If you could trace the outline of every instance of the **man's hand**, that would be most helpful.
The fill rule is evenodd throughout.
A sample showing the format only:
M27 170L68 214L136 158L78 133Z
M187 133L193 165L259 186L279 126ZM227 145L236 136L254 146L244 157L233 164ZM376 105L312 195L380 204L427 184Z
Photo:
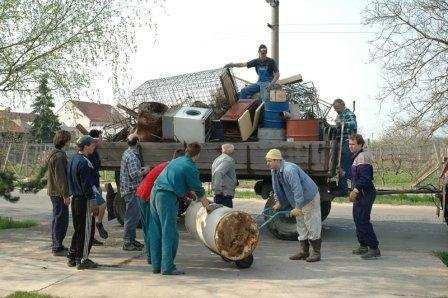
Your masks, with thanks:
M359 190L355 188L350 192L349 196L349 200L350 202L354 202L356 201L358 197L359 191Z
M64 204L68 206L69 206L71 202L71 198L69 197L64 197L63 200Z
M233 67L233 63L229 63L224 66L225 69L230 68L231 68Z
M211 202L208 200L206 196L205 196L200 199L200 200L202 204L203 207L208 207L206 206L210 205Z
M99 210L99 206L97 204L95 199L91 199L93 200L90 200L89 205L90 203L91 213L95 215L98 214Z
M338 117L335 121L335 125L338 127L340 127L342 124L342 122Z
M281 209L281 205L279 201L276 201L276 202L273 207L272 206L273 211L277 211Z
M303 213L301 209L299 208L295 208L291 210L290 213L290 217L298 217L303 215Z

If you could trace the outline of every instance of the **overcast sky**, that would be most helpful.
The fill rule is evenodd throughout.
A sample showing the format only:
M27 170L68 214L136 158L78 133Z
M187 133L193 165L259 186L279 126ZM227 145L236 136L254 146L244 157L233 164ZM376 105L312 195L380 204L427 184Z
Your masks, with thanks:
M351 105L352 100L356 100L356 113L361 133L369 137L377 137L390 122L388 105L381 108L375 97L379 91L378 86L380 73L377 65L369 63L369 48L368 41L373 38L372 29L363 26L361 13L368 1L362 0L280 0L280 72L282 77L301 73L305 81L313 81L322 99L330 101L338 97L342 98ZM157 8L155 20L158 25L157 36L149 30L142 29L137 36L138 51L131 61L133 79L131 85L131 90L149 79L221 67L230 62L245 62L256 57L258 45L265 42L270 50L270 29L265 25L270 22L271 8L264 0L190 0L166 0L163 8ZM107 82L99 81L95 85L100 91L101 102L114 103L110 86ZM255 70L251 69L239 69L234 71L238 76L251 80L256 80Z

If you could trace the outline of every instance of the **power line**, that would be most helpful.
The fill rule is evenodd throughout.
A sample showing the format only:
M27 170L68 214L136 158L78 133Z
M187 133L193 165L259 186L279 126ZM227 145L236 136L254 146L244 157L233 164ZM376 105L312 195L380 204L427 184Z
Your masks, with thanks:
M377 32L356 31L282 31L284 32L280 32L280 34L373 34Z
M292 23L280 24L280 26L361 26L364 24L357 22L334 22L332 23L330 22L326 23Z

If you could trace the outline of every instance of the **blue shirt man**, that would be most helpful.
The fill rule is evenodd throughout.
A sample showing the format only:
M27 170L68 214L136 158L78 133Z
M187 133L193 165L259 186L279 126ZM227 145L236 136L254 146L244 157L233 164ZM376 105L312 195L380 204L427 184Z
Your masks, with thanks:
M263 101L267 101L268 97L267 90L271 88L272 85L276 83L279 77L279 72L277 64L275 60L271 58L267 57L267 48L264 44L260 45L258 50L259 58L254 59L246 63L229 63L224 67L240 67L255 68L256 72L258 76L258 80L256 84L251 84L243 88L238 94L238 99L250 99L255 93L260 92L259 98Z

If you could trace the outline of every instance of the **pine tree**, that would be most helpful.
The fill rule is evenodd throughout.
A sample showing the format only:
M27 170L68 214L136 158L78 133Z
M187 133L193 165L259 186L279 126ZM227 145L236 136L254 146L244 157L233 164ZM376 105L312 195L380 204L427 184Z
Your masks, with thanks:
M53 113L52 108L54 108L54 100L52 96L48 87L48 79L45 75L40 81L39 90L39 94L34 102L32 106L35 117L33 121L31 131L31 135L34 141L39 142L51 142L55 134L60 128L61 125L59 121L57 116Z

